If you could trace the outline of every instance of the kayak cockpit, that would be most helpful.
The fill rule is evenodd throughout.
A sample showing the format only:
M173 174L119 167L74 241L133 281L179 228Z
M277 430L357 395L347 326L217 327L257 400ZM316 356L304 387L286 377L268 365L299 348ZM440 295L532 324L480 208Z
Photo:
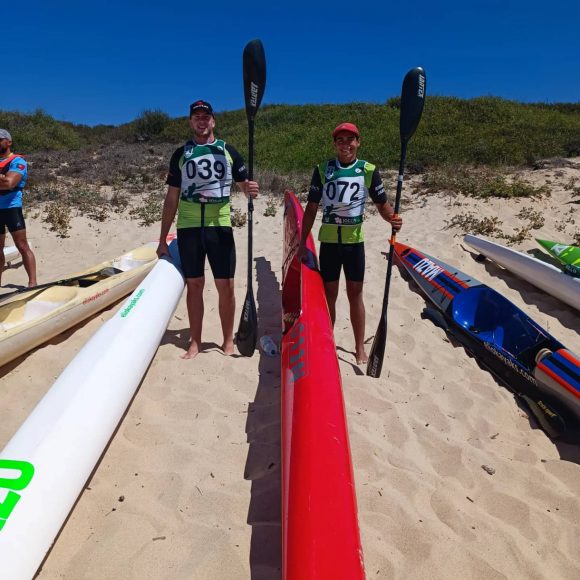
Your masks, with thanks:
M534 357L537 350L545 346L548 338L535 323L518 308L496 291L483 285L467 289L458 294L453 300L452 313L455 322L470 332L476 335L479 340L492 344L497 348L510 354L526 367L531 369L534 365Z
M32 298L26 298L8 303L0 308L0 330L7 330L43 317L75 298L78 292L78 287L53 287L44 290Z

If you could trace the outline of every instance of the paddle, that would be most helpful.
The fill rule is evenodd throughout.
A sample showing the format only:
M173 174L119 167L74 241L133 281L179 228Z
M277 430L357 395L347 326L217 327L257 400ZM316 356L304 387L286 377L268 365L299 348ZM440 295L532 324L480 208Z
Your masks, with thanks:
M249 147L248 160L248 172L249 180L253 180L254 132L254 120L264 93L266 78L266 66L264 49L260 40L256 39L249 42L244 49L243 56L243 76L246 114L248 122ZM248 196L248 262L247 291L236 336L236 343L239 351L243 356L252 357L256 346L258 331L258 321L252 286L253 263L253 203L252 198Z
M77 281L90 278L95 276L108 277L123 271L113 267L107 267L98 271L92 272L69 278L46 283L32 287L23 288L4 294L0 296L0 303L5 301L10 298L17 295L44 289L56 286L67 286Z
M401 195L408 142L415 132L421 118L424 105L426 90L426 76L424 70L420 67L416 67L408 72L403 80L400 109L400 129L401 151L394 212L397 216L399 212ZM381 316L371 350L367 366L367 375L376 378L380 376L382 368L386 343L387 329L387 312L389 292L396 237L396 232L392 230L390 242L386 279Z

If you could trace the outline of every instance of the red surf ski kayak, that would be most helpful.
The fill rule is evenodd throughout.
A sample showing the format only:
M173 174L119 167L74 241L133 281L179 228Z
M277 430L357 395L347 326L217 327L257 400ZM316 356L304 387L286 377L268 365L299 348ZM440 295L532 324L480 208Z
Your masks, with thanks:
M365 577L358 522L355 490L341 379L330 318L312 236L308 237L307 256L301 263L296 257L301 235L303 211L294 193L285 192L283 287L282 295L284 332L281 353L282 375L282 498L283 580L357 580Z

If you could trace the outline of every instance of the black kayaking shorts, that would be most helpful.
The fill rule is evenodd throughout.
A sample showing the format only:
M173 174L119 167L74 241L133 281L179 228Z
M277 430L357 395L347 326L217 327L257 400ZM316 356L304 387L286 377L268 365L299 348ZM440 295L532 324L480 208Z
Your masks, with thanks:
M352 244L330 243L322 242L320 246L320 270L324 282L334 282L339 280L341 269L343 267L346 280L356 282L363 282L365 270L365 257L364 242Z
M25 224L22 207L14 207L12 208L0 209L0 236L6 233L7 228L9 232L13 232L25 229Z
M204 227L178 228L177 233L178 248L185 278L196 278L204 276L206 255L215 279L229 279L234 277L236 266L236 253L232 227L216 226L217 227Z

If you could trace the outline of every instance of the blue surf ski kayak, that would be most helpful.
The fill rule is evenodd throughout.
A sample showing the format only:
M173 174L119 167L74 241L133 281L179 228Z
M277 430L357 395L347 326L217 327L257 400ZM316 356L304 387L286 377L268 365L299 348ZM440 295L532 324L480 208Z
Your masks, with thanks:
M504 296L470 276L418 250L397 242L395 246L395 262L403 274L414 281L436 308L426 309L425 316L443 329L460 343L486 368L526 403L544 430L553 438L573 435L575 439L580 431L580 359Z

